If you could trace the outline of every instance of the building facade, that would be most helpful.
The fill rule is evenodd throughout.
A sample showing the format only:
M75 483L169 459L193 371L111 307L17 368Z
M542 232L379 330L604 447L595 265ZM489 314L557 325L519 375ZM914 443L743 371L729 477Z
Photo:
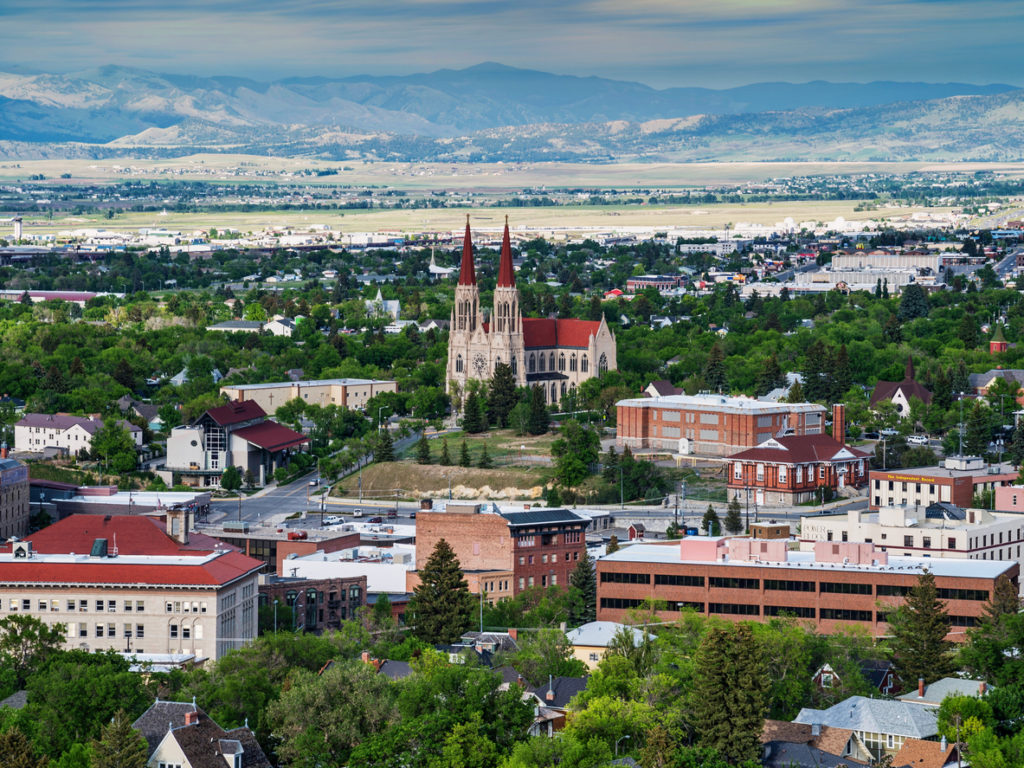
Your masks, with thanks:
M285 629L301 629L308 632L317 632L340 629L342 622L356 617L358 610L366 605L367 591L367 576L336 577L316 579L293 577L283 577L272 574L261 575L258 600L261 607L279 605L291 608L293 626Z
M788 435L805 435L824 434L825 407L811 403L773 403L742 397L731 397L712 394L643 397L623 400L617 403L617 447L661 450L690 455L728 456L771 439Z
M496 364L509 364L518 386L541 386L547 403L555 403L582 382L617 367L615 336L604 321L522 317L512 258L508 222L504 230L497 281L490 318L485 321L474 265L471 232L467 219L460 272L450 324L448 360L446 379L449 392L462 391L469 380L485 381L492 378Z
M59 414L26 414L14 425L15 441L15 450L19 452L39 453L58 452L76 454L83 449L90 449L93 434L105 424L98 416L82 417ZM143 446L143 430L129 421L119 420L118 424L129 432L136 446Z
M30 486L27 466L20 462L6 457L0 458L0 542L15 537L22 537L28 532L30 513Z
M981 457L961 456L952 456L945 459L942 466L895 470L871 470L869 474L869 494L870 509L875 511L884 506L926 507L936 502L948 502L963 508L972 507L975 494L987 492L997 492L999 487L1008 486L1016 481L1018 474L1012 464L988 465Z
M266 413L271 414L279 407L290 400L299 399L306 403L323 407L334 405L352 410L364 410L368 401L374 396L383 392L397 392L397 383L393 381L373 380L349 378L279 382L273 383L222 386L220 391L232 401L257 403Z
M204 534L237 548L245 554L265 563L265 570L281 576L286 575L284 566L290 559L313 554L317 552L330 553L341 551L359 546L361 538L359 532L324 529L309 530L289 528L281 531L275 526L254 525L247 522L228 521L216 526L205 526L201 529Z
M598 560L598 620L622 621L630 610L654 601L660 620L673 620L684 609L729 620L764 620L788 614L812 625L817 631L828 635L850 624L862 626L876 638L888 633L887 614L899 606L925 569L934 574L940 598L946 602L951 621L950 640L965 641L967 629L977 623L1000 575L1006 574L1018 589L1020 566L1012 561L972 561L948 559L893 558L870 543L814 542L812 551L789 551L787 541L697 536L684 538L679 544L633 544Z
M215 659L257 637L257 574L263 564L229 548L218 548L213 540L190 534L188 514L169 511L165 523L152 518L132 516L74 515L44 529L23 541L0 546L0 615L29 614L50 624L64 624L66 649L131 651L135 653L182 654Z

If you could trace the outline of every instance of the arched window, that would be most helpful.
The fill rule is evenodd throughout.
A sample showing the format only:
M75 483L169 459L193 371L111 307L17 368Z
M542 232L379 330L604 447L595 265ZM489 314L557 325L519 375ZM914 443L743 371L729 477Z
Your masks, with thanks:
M557 385L553 383L551 385L550 399L550 403L555 404L557 401Z
M539 372L545 372L546 368L546 357L542 352L539 356Z
M517 375L518 371L517 356L513 355L510 362L513 375Z
M584 353L581 357L580 365L581 365L580 371L585 373L589 371L589 367L588 356Z
M555 354L552 350L549 357L549 367L551 371L555 371Z
M306 603L309 605L314 605L317 601L317 590L313 589L308 589L306 592Z
M293 590L289 590L286 595L286 605L294 607L297 600L298 593Z
M561 397L563 397L564 398L567 392L567 386L565 382L561 383L560 391Z
M569 364L570 368L569 367L570 372L576 372L578 369L578 363L576 354L573 354L570 358Z
M536 357L533 353L529 356L528 365L528 372L533 374L536 370Z
M608 370L608 366L607 357L605 353L601 353L598 363L598 374L602 375Z
M566 360L564 353L560 353L558 360L558 370L561 372L565 372Z
M455 365L455 369L457 373L462 373L464 370L464 362L463 358L461 354L459 354L456 359Z

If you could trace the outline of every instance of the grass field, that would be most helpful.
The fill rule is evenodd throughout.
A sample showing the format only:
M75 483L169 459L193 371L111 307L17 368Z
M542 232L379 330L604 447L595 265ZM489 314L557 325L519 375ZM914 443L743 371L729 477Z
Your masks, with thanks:
M453 498L491 500L537 499L543 495L547 472L541 469L522 467L507 467L490 469L466 468L456 466L422 465L409 461L370 465L362 470L362 491L365 498L395 499L395 488L400 499L447 498L450 490ZM335 495L354 496L358 487L354 474L335 486Z

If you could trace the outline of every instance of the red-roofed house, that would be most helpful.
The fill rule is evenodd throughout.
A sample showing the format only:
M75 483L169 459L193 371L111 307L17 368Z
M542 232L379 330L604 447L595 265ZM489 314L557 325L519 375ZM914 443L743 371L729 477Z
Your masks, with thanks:
M617 367L615 338L605 321L522 317L513 266L509 231L507 223L504 231L493 308L489 321L485 323L476 277L471 234L467 221L460 272L450 326L447 385L449 391L461 390L470 379L485 381L490 379L498 362L510 365L518 385L541 386L547 403L555 403L582 382Z
M916 380L912 359L908 357L903 381L899 382L878 381L872 393L869 403L870 407L874 409L877 404L884 401L892 402L898 414L903 418L907 417L910 412L910 398L915 397L919 398L925 405L930 404L932 397L932 393Z
M29 614L50 624L66 625L66 648L127 651L139 654L187 654L200 658L216 658L256 637L258 574L265 564L211 538L190 533L191 519L186 511L168 511L165 521L139 516L75 514L22 540L0 545L0 615Z
M308 440L306 436L268 419L264 410L255 400L233 402L209 410L191 424L174 428L168 439L165 471L176 475L181 483L194 486L217 486L227 466L237 466L242 474L250 472L256 484L263 486L276 469L286 463L292 453L300 450Z

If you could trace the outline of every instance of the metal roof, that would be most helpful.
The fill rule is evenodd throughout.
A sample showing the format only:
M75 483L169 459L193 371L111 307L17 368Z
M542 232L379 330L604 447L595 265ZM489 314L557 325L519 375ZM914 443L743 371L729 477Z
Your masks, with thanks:
M572 522L586 523L586 519L568 510L562 509L545 509L541 510L535 510L511 512L498 512L508 522L509 526L519 526L541 524Z
M862 732L899 735L909 737L926 739L937 734L937 715L934 709L915 705L902 701L893 701L853 696L825 710L802 709L794 721L798 723L827 725Z

